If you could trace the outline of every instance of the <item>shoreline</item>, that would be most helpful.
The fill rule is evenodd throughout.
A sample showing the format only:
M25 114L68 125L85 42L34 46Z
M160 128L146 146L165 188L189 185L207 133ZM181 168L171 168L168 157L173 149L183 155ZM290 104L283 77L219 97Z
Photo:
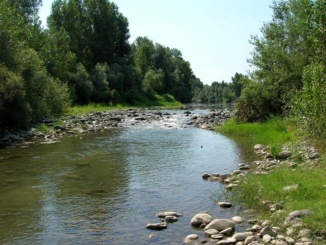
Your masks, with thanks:
M306 228L303 222L303 218L313 215L313 210L308 209L294 210L287 213L283 209L286 203L285 202L273 203L267 200L261 200L264 210L245 209L244 214L248 213L253 214L255 218L248 220L243 220L241 216L242 223L245 222L251 227L244 232L236 233L232 233L217 242L218 245L229 244L235 244L235 239L237 245L258 244L300 245L325 244L325 240L321 237L315 236L310 229ZM298 166L291 158L294 150L284 146L282 150L275 159L269 152L268 147L260 144L255 144L254 150L259 159L249 164L239 164L238 168L229 174L225 174L207 173L203 174L202 178L207 181L218 182L224 185L226 190L233 191L243 194L238 189L245 180L247 175L268 175L278 168L288 167L290 170ZM317 165L320 159L318 154L314 148L303 148L302 152L310 166ZM285 217L282 224L273 222L272 219L257 219L264 211L265 216L274 216ZM296 184L287 186L282 187L285 192L290 192L300 187ZM217 202L222 207L230 207L233 205L226 200ZM224 231L213 231L214 235L224 233ZM211 234L207 235L205 230L205 235L212 239L216 239ZM259 195L259 189L251 190ZM240 198L235 200L236 203L241 202ZM206 225L204 225L203 229L207 230ZM239 225L236 221L233 225ZM233 221L233 217L232 219L227 222Z
M196 214L191 221L192 226L202 229L203 236L206 237L200 242L205 243L212 240L218 244L235 244L239 245L248 244L289 244L306 245L315 244L310 238L311 232L302 226L297 226L302 223L302 217L311 215L312 211L307 208L302 210L294 210L288 213L284 225L285 226L277 226L267 219L261 220L254 218L250 220L245 220L241 217L237 216L230 220L226 219L221 220L209 218L209 214L205 213ZM5 147L20 147L24 148L38 144L52 144L60 142L60 138L110 130L127 126L131 126L141 123L162 120L171 116L168 110L160 109L156 110L139 108L130 108L132 109L115 110L111 110L103 112L93 112L82 115L64 116L55 121L46 119L43 123L49 128L49 133L43 133L32 128L28 131L15 132L13 131L7 131L0 139L0 143ZM236 190L245 176L249 173L255 175L264 175L268 174L278 167L285 165L290 168L294 168L298 166L291 161L292 151L289 147L284 147L277 158L271 157L270 151L266 146L256 144L254 150L260 159L249 164L241 164L238 169L229 174L224 175L207 173L202 176L204 180L220 182L225 185L226 190ZM187 108L181 110L187 119L186 125L193 126L204 129L213 130L216 126L221 125L232 116L231 112L223 110L210 110L208 114L204 115L197 115ZM320 159L315 149L310 148L306 148L302 150L307 160L311 161L311 166ZM273 203L266 201L264 205L268 209L271 214L281 212L285 203ZM243 225L245 221L248 225L248 231L234 233L234 227L238 225ZM186 243L191 243L198 242L199 237L191 234L185 240ZM227 200L216 204L227 208L233 206ZM297 185L285 187L291 190L297 188ZM213 230L205 228L211 223ZM288 230L289 226L293 230L292 235ZM218 229L212 224L218 222ZM317 239L322 244L323 240ZM254 217L259 216L255 212ZM223 222L222 226L219 222Z
M34 127L27 130L16 131L14 130L4 130L0 131L0 148L15 147L29 147L30 145L41 144L51 144L58 143L60 138L69 136L80 135L96 132L102 132L127 126L132 126L139 123L144 122L159 121L170 116L170 113L161 111L169 111L169 109L164 109L131 108L127 109L115 109L102 112L92 112L81 115L67 115L54 120L50 119L46 119L38 125L45 125L45 130L49 132L43 132ZM206 129L212 129L213 126L223 124L225 120L231 117L231 112L220 110L210 110L209 115L195 115L190 108L182 108L177 110L184 111L184 114L188 119L187 125L192 125L199 128Z

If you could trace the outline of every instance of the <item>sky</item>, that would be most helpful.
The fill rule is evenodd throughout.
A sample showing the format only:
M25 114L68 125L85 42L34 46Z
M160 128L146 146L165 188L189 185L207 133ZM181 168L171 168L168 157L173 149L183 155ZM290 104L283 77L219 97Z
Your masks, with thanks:
M251 35L261 35L260 28L266 23L272 20L272 11L271 7L273 0L112 0L119 7L119 11L129 20L129 29L131 37L128 42L132 43L138 36L146 36L154 42L170 48L175 48L181 51L184 59L190 62L194 74L205 84L210 84L215 81L222 82L222 81L229 82L236 72L246 74L253 69L246 60L251 57L250 53L253 51L253 47L249 42ZM46 26L46 18L51 12L51 5L54 0L43 0L43 4L39 12L40 18L44 26Z

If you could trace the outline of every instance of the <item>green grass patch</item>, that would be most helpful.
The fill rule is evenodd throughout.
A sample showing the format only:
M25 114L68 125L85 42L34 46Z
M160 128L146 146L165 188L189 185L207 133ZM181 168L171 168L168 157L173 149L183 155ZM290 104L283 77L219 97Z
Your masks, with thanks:
M283 227L283 223L288 215L295 210L310 209L314 214L303 218L303 226L313 230L314 234L326 238L326 207L325 203L326 197L326 166L325 153L322 160L313 166L307 161L304 156L297 147L300 140L298 132L289 119L271 118L269 121L261 123L237 123L232 119L218 129L222 133L234 139L238 142L249 145L249 150L253 151L253 145L258 143L268 145L272 155L275 156L281 151L284 144L293 146L294 150L292 157L292 161L299 163L294 169L286 165L282 165L267 174L257 175L248 175L244 177L237 189L228 194L228 200L238 203L245 208L252 208L258 210L258 218L272 220L275 226ZM270 209L262 203L267 202L272 204L283 203L284 207L282 212L275 212L271 214ZM298 186L288 191L283 188L289 186Z
M174 109L183 106L183 104L175 100L175 98L171 95L167 94L161 95L156 94L151 98L143 97L142 96L141 101L137 101L133 104L132 105L126 104L119 104L111 105L100 103L92 103L85 105L81 105L75 106L68 108L68 109L65 114L68 115L77 115L90 113L92 112L105 111L117 109L125 109L133 107L160 107L168 109Z
M116 109L124 109L129 107L131 106L120 104L118 104L114 105L114 106L101 103L89 103L91 104L83 105L79 105L68 108L67 112L64 114L69 115L77 115L89 113L99 111L106 111Z
M288 126L286 121L283 119L275 117L266 122L258 123L238 123L233 119L231 119L221 126L218 130L225 135L233 137L240 140L245 140L253 145L255 144L276 145L274 146L280 145L295 139L295 131Z
M317 166L312 168L305 163L295 169L291 169L288 167L281 167L266 175L249 175L245 177L237 191L237 195L240 199L240 203L245 203L246 207L254 208L261 211L262 216L269 219L272 218L275 223L279 222L279 225L283 225L282 224L289 213L296 210L308 209L312 211L312 215L304 218L304 225L317 233L326 233L326 207L325 203L326 197L326 181L325 177L326 173L326 162L324 161ZM281 213L281 216L273 215L271 217L269 212L264 212L265 206L262 205L262 201L269 201L274 204L277 203L284 202L284 212ZM283 188L289 186L296 186L298 187L288 190Z
M51 130L46 124L42 123L38 125L36 129L38 129L36 130L44 134L48 134Z

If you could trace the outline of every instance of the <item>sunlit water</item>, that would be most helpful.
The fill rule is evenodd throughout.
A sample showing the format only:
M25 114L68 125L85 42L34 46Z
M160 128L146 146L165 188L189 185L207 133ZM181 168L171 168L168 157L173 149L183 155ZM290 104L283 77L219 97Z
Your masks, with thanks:
M228 210L222 209L213 202L212 196L221 189L220 184L204 181L201 177L203 173L229 173L235 169L239 163L244 161L235 142L217 133L187 126L185 117L180 111L163 121L129 126L108 132L91 134L75 137L62 138L58 144L33 146L25 149L17 148L0 150L0 244L182 244L185 236L194 233L198 234L203 238L203 231L198 231L190 227L190 220L196 213L207 211L215 218L230 218L236 214L236 209ZM159 221L154 216L156 212L171 210L184 214L178 222L168 225L168 229L161 231L153 231L145 229L146 223L155 223Z

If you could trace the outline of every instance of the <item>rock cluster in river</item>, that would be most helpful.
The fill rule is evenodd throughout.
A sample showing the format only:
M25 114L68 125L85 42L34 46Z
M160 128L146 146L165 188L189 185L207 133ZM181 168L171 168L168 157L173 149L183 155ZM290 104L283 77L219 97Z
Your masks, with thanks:
M212 129L217 126L220 125L222 125L227 119L231 118L232 114L233 113L226 109L224 110L210 110L209 114L205 115L191 115L191 113L189 114L190 118L190 122L187 124L192 124L196 126L197 127L204 129Z
M163 113L159 111L151 111L144 109L129 109L125 110L111 110L104 112L96 112L81 116L77 115L63 117L58 120L44 119L43 123L47 125L50 129L50 133L46 134L40 132L33 128L27 131L9 131L5 130L0 133L0 146L17 145L24 146L28 146L28 144L33 144L37 143L46 144L56 143L60 137L65 136L78 135L93 132L105 131L114 129L114 128L154 121L161 120L170 116L170 113Z
M179 220L177 218L182 216L182 214L172 211L167 211L165 212L161 212L156 214L155 217L160 219L160 222L158 223L150 223L146 225L146 228L152 230L162 230L167 228L167 224L169 223L173 223Z
M13 146L27 147L31 144L48 144L57 143L61 137L66 136L79 135L87 133L111 130L115 128L136 125L140 123L148 123L167 119L171 117L170 113L157 110L140 109L134 108L135 109L115 110L111 110L104 112L96 112L81 116L77 115L63 117L58 120L44 119L43 123L47 125L50 129L50 133L45 134L33 128L27 131L16 131L4 130L0 131L0 147ZM191 110L184 110L184 116L188 119L186 124L202 128L211 128L217 124L222 124L227 119L231 117L231 112L224 110L213 110L207 115L194 114ZM167 125L168 127L172 127L171 125Z

